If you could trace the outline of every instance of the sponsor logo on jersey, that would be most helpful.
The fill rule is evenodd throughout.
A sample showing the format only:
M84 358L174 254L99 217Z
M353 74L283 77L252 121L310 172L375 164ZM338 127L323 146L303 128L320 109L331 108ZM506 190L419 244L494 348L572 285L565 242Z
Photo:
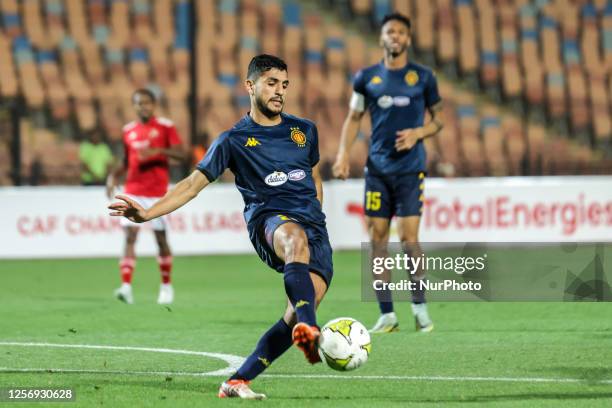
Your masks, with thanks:
M306 174L304 170L300 169L295 169L297 170L293 170L288 173L288 179L292 181L298 181L304 179L306 176Z
M131 143L131 145L133 148L138 150L147 148L151 145L150 144L148 140L142 140L138 141L135 141Z
M261 144L255 137L248 137L248 138L245 144L245 147L253 147L257 146Z
M265 177L265 183L268 185L275 187L275 186L279 186L287 182L288 179L287 174L283 173L285 172L276 171L272 173Z
M298 145L300 147L304 147L306 143L306 137L304 133L297 127L292 127L290 136L292 141Z
M404 96L397 96L393 98L393 104L396 106L401 107L408 106L410 103L410 97Z
M392 97L388 95L384 95L379 97L377 101L378 106L383 109L387 109L393 106L404 107L410 105L410 97L404 96L398 96Z
M404 79L408 86L413 86L417 84L419 80L419 77L417 72L413 70L409 70L406 74Z
M381 84L383 82L381 77L379 76L373 76L369 83L375 85Z
M393 99L391 96L387 95L382 95L384 96L379 97L377 101L378 106L384 109L390 108L393 104Z

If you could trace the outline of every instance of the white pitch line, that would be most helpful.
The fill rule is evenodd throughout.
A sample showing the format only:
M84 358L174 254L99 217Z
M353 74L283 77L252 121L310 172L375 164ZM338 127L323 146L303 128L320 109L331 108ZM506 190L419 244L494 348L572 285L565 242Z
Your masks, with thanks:
M135 375L166 376L211 377L224 377L234 372L245 360L241 357L227 354L202 352L161 348L153 348L122 346L87 345L39 343L0 342L0 346L49 347L95 349L121 350L155 352L176 354L195 355L220 359L228 362L229 366L225 369L210 372L198 373L194 372L154 371L91 370L85 369L43 368L20 368L0 367L0 373L69 373L92 374ZM612 384L612 379L606 380L593 380L573 378L509 377L493 377L427 376L370 375L354 375L348 374L344 375L330 374L262 374L261 378L284 378L352 380L438 381L477 382L506 382L513 383L522 382L555 383L600 384L604 385Z
M308 374L264 374L259 376L261 378L306 379L362 380L429 381L483 382L508 382L512 383L523 382L554 383L602 384L603 385L612 384L612 380L593 380L570 378L506 377L469 377L447 376L432 376L360 375ZM217 372L207 373L160 371L131 371L109 370L73 369L53 368L18 368L0 367L0 373L61 373L96 374L129 375L165 376L208 377L222 377L227 376Z
M219 359L227 363L229 367L203 374L214 376L225 376L233 374L244 362L244 358L237 356L228 354L192 351L187 350L160 348L121 346L99 345L74 344L41 343L33 342L0 342L0 346L40 347L61 348L89 349L108 350L137 351L174 354L193 355L212 358Z

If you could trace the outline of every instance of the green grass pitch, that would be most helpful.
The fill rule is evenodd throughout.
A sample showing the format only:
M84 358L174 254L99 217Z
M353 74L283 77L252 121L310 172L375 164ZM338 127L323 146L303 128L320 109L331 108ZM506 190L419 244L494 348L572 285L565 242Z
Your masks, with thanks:
M527 407L612 407L612 304L606 303L430 303L430 312L437 328L430 334L415 333L408 303L396 303L401 332L373 337L373 352L367 365L349 374L337 373L321 365L310 367L297 349L289 350L252 387L269 395L265 403L218 399L216 394L223 377L199 376L195 374L226 368L227 362L206 356L123 350L9 346L0 344L0 387L74 388L77 402L49 406L87 407L184 406L192 407L229 406L252 403L273 407L377 407L382 406ZM136 304L129 306L112 299L112 291L118 284L117 259L0 261L0 342L25 342L146 347L248 356L260 335L281 316L285 303L282 279L253 256L237 256L175 257L174 279L176 302L169 308L155 304L160 277L153 257L139 259L134 278ZM338 316L351 316L370 326L378 316L377 304L360 301L359 252L337 252L334 259L336 270L334 282L318 313L320 324ZM41 402L16 406L46 406Z

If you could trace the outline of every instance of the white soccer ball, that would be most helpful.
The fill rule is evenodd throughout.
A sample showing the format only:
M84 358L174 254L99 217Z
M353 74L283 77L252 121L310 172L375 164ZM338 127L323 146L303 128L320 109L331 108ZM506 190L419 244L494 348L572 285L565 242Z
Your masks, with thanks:
M322 360L331 368L338 371L351 371L363 365L367 360L372 348L371 343L370 336L364 325L354 319L346 317L342 317L329 321L321 330L321 335L319 343L319 354Z

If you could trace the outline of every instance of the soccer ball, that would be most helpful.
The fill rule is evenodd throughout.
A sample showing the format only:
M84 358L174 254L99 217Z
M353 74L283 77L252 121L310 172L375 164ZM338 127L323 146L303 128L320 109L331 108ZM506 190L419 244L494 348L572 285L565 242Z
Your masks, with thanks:
M322 360L331 368L338 371L351 371L363 365L367 360L372 348L371 343L370 336L364 325L354 319L346 317L342 317L329 321L321 330L321 335L319 343L319 354Z

